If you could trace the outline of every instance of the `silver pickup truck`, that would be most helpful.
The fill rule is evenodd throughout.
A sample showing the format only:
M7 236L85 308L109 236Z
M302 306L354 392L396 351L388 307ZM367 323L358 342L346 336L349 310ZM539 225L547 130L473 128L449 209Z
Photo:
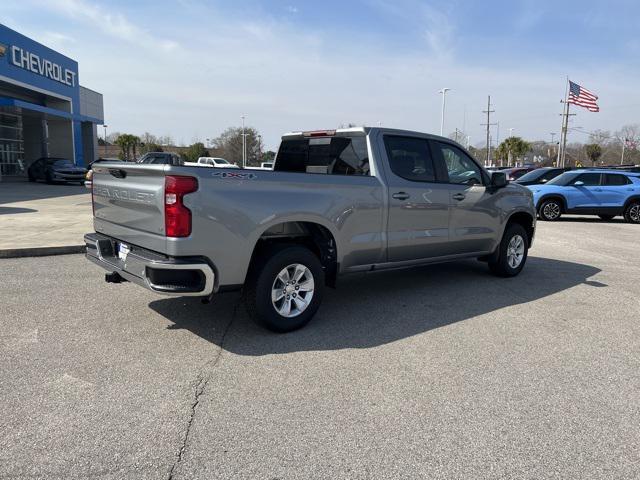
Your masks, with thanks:
M325 286L335 286L340 275L474 257L487 262L492 273L507 277L517 275L523 268L534 237L536 216L530 190L515 184L508 184L503 173L488 174L460 145L445 138L411 131L368 127L292 133L283 135L273 170L219 169L191 166L122 164L105 162L95 165L92 188L95 233L86 234L87 258L107 270L107 282L131 281L160 294L203 297L206 301L219 291L242 290L248 310L255 320L273 331L286 332L305 326L319 308Z

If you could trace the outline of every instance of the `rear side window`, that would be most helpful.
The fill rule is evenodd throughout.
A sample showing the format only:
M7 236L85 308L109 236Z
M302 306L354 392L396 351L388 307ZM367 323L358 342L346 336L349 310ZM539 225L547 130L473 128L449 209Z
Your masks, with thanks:
M605 180L604 184L611 186L620 186L629 184L632 182L625 175L617 174L605 174Z
M362 136L347 137L343 136L336 136L332 137L318 137L295 139L286 139L282 141L275 161L274 170L279 171L305 173L313 173L337 175L353 175L368 176L370 172L366 138Z
M585 173L579 175L570 182L569 185L574 185L578 182L582 182L585 186L595 186L600 185L600 179L601 175L598 173Z
M424 182L435 182L435 172L433 160L430 154L429 145L427 140L413 137L391 136L384 136L384 142L391 170L396 175L411 181Z

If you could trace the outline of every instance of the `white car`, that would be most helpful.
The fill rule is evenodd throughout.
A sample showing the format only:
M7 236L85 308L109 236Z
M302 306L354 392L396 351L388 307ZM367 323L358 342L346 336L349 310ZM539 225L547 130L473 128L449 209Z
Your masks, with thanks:
M196 164L203 165L207 165L218 168L239 168L239 165L233 164L222 158L216 157L199 157Z

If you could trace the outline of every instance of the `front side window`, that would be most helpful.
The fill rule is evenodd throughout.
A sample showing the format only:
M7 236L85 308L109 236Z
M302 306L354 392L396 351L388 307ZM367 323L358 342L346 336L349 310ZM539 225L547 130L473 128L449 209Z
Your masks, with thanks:
M384 142L391 170L396 175L411 181L422 182L435 182L435 174L434 163L430 153L428 140L413 137L391 136L384 136Z
M568 185L576 185L576 183L581 182L583 186L595 186L600 185L600 173L583 173L574 178Z
M335 175L353 175L366 176L370 174L367 144L364 136L329 136L319 137L284 139L280 146L274 167L274 171L279 171L303 173L315 173Z
M457 147L446 143L438 142L434 143L441 153L446 166L449 178L449 183L467 185L483 185L483 180L482 173L480 168L470 157Z

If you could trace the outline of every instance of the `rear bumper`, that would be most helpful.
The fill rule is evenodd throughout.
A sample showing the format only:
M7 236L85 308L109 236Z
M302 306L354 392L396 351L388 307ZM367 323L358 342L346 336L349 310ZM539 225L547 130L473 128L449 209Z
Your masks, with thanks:
M116 273L124 279L130 281L156 293L172 296L209 296L214 293L215 275L210 265L201 259L181 257L177 258L171 257L135 246L128 245L131 249L124 259L119 258L116 249L117 239L97 233L89 233L84 236L86 247L86 257L91 261L109 272Z

